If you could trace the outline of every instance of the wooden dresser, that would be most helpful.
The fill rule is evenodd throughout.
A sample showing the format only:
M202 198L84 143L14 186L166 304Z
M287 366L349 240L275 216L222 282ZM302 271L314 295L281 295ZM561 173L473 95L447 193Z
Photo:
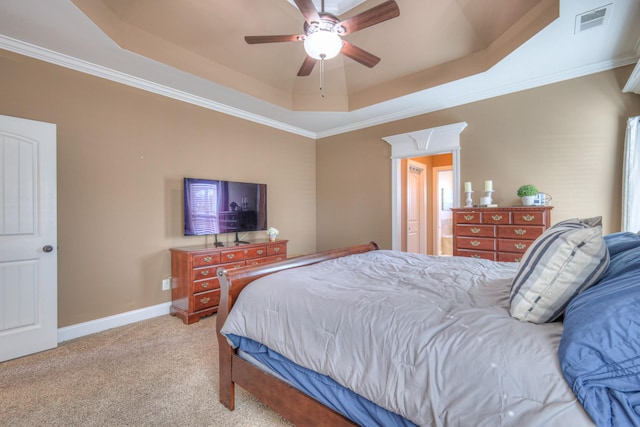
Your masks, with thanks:
M175 248L171 248L172 302L170 313L182 319L184 323L189 324L196 322L202 317L210 315L217 311L220 298L220 290L216 272L219 267L231 268L275 262L285 260L287 256L287 240L270 241L266 240L260 240L249 243L223 247L208 247L198 246Z
M519 261L523 254L533 241L545 231L551 224L551 206L523 206L521 207L465 208L453 208L453 228L454 248L453 255L487 259L489 260L509 262Z

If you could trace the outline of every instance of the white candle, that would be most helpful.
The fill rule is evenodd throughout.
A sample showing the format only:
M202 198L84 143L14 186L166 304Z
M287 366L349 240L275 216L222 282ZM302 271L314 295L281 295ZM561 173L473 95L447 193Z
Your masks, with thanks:
M492 180L486 180L485 183L485 191L493 191L492 182Z
M471 192L472 190L472 183L470 182L465 182L464 185L465 192Z

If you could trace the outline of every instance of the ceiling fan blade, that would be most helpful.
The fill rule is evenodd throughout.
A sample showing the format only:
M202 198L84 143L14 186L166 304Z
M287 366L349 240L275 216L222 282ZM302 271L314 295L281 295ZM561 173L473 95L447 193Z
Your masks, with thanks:
M297 76L309 76L314 67L316 62L316 60L308 56L307 55L301 67L298 72Z
M251 44L271 43L280 42L289 42L302 41L305 37L302 35L271 35L267 36L245 36L246 43Z
M371 68L378 64L380 58L352 44L345 40L343 40L343 45L341 53L367 67Z
M399 16L400 12L399 8L395 0L388 0L383 3L357 15L346 19L340 23L345 29L347 34L357 31Z
M293 0L303 15L305 19L308 23L315 22L313 21L320 23L320 17L312 1L313 0Z

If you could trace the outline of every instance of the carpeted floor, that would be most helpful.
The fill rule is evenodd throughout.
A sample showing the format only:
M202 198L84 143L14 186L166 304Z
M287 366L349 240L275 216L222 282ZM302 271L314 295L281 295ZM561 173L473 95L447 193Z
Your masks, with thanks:
M292 426L288 422L240 388L236 386L236 409L230 412L218 402L218 389L217 342L215 334L215 315L186 326L179 319L166 315L63 343L56 349L9 361L0 364L0 425L7 426Z

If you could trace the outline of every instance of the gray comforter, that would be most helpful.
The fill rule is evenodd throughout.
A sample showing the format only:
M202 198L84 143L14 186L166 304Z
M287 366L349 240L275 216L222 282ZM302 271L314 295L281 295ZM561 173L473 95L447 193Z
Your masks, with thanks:
M300 365L329 376L339 383L385 408L423 426L586 426L593 425L562 376L557 359L557 350L562 330L562 323L538 325L515 320L509 316L509 287L518 265L454 257L437 257L382 250L332 260L306 267L288 270L259 279L242 291L221 332L245 336L262 343Z

